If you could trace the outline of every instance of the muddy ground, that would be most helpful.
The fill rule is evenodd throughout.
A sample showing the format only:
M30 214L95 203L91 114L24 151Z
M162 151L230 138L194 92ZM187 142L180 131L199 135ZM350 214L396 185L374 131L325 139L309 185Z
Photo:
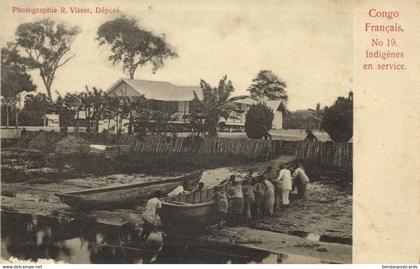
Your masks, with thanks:
M339 178L329 178L325 176L321 178L311 178L312 182L308 188L307 199L301 200L295 199L292 193L290 206L275 213L273 217L244 223L242 233L259 233L264 242L270 242L265 244L267 248L275 249L300 255L309 255L320 258L325 257L331 259L332 255L327 255L323 252L335 253L337 257L333 262L351 262L352 214L352 196L351 187L338 184ZM47 183L31 179L25 182L7 183L1 183L1 210L13 211L57 217L78 216L77 212L72 211L68 206L60 202L54 193L87 189L95 187L115 186L125 184L155 180L162 177L139 174L116 174L100 177L91 176L69 179L62 179ZM231 173L241 177L245 176L249 170L260 171L269 165L276 166L281 163L286 163L294 160L294 156L283 156L275 160L267 162L205 170L202 179L206 186L212 186L228 178ZM126 210L114 210L112 211L94 211L88 216L102 223L119 226L129 218L138 218L140 211ZM336 247L332 246L333 251L321 246L321 250L317 250L320 238L327 242L345 243L347 247ZM216 241L222 237L224 233L234 233L228 229L213 235ZM286 239L277 242L268 239L280 234ZM290 239L297 236L301 239L296 242ZM241 236L238 231L237 235Z
M291 204L287 207L283 207L270 218L265 218L261 220L249 222L247 225L254 228L290 234L297 234L310 233L318 235L324 235L327 237L334 237L343 238L346 243L351 242L352 234L352 186L341 182L345 182L344 178L337 178L342 174L329 171L323 176L315 175L308 186L307 195L307 199L297 199L295 193L290 193ZM205 171L206 178L219 178L228 177L225 175L235 174L245 176L248 170L260 171L269 165L273 167L278 167L278 164L290 162L294 159L293 156L284 156L278 159L264 163L252 164L234 167L213 169ZM210 180L208 184L214 182Z

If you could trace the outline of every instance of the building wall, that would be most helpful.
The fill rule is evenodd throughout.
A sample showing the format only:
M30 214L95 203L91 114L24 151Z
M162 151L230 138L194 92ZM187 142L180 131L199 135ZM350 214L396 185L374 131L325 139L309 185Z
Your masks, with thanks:
M243 111L243 113L241 113L233 111L231 112L231 116L237 117L235 118L228 118L225 122L226 124L239 125L244 125L245 123L245 115L249 108L249 105L245 104L237 103L235 103L237 109Z
M283 113L278 111L274 111L273 128L274 129L283 129Z
M228 126L229 124L234 125L242 126L245 124L246 118L246 114L251 106L248 104L244 104L236 103L237 107L238 110L242 110L244 112L242 113L232 112L231 115L235 115L240 119L236 119L230 118L225 121L223 120ZM283 129L283 113L279 111L273 111L274 116L273 123L273 129Z
M183 115L189 115L192 108L191 101L162 101L150 100L155 102L157 104L149 104L154 107L149 107L150 109L161 110L166 110L163 112L169 112L169 110L175 112L177 117L177 121L183 121ZM225 122L226 125L239 126L244 126L247 112L250 106L249 104L241 103L235 103L237 109L243 111L243 113L233 112L230 114L238 118L228 118L226 121L224 118L220 119L221 122ZM110 94L116 96L139 96L140 94L125 82L122 82L111 91ZM274 129L283 129L283 116L282 112L274 111L274 115L273 126ZM177 110L176 112L173 110ZM167 105L164 104L167 103Z
M189 114L189 101L178 101L178 112L183 114L184 115Z

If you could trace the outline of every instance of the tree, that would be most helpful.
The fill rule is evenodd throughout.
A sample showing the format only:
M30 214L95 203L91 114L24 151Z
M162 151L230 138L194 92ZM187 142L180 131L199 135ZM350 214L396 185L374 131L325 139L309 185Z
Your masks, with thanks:
M55 112L59 115L60 119L60 131L66 133L67 131L67 127L72 125L73 123L74 125L74 118L76 114L77 116L80 110L81 109L78 109L77 103L72 103L70 106L69 102L69 98L70 100L74 94L67 93L64 97L63 99L59 93L57 99L54 103L54 112ZM75 132L79 131L77 124L79 123L76 123L76 127Z
M150 115L150 121L152 121L154 126L155 132L155 134L160 134L163 132L167 132L169 128L168 127L169 122L174 120L174 116L173 118L169 113L158 111L153 111Z
M100 45L110 45L112 54L109 56L109 60L114 64L122 63L123 72L128 74L131 80L132 78L133 80L136 69L151 63L154 72L156 71L164 65L164 60L170 57L173 58L178 56L174 49L167 42L164 35L158 36L138 26L136 18L131 18L124 16L122 16L113 20L106 22L99 27L97 31L97 39Z
M11 110L15 110L15 124L17 128L19 110L16 104L20 103L20 93L35 91L36 87L33 82L31 76L26 71L25 61L19 54L15 43L8 43L7 46L1 49L1 86L2 106L4 107L6 114L6 125L9 126L9 121Z
M326 107L325 109L322 123L321 128L327 132L333 141L346 143L352 138L353 134L353 94L354 93L350 92L348 98L342 97L338 97L334 105L330 107Z
M42 126L43 122L42 117L46 114L53 112L55 109L50 100L44 93L39 93L35 95L29 95L25 96L24 106L21 113L21 120L24 125L33 126Z
M287 101L288 99L286 88L286 82L277 77L272 71L267 70L263 70L258 73L257 77L253 80L251 85L248 89L252 98L259 100L263 100L265 97L269 100L282 100Z
M90 89L86 86L84 91L79 94L79 97L81 101L81 108L85 113L87 126L86 124L86 132L97 132L99 128L99 121L103 118L103 114L106 108L106 103L104 102L105 98L105 92L100 89L94 88Z
M246 96L242 96L230 97L230 96L234 90L231 80L227 81L227 76L225 75L223 79L221 79L217 88L211 88L213 87L202 79L200 83L203 98L202 101L194 90L194 95L193 104L194 108L192 118L202 118L205 132L211 137L217 137L217 129L219 121L221 117L227 119L230 115L232 111L242 112L237 110L235 105L233 102L248 97Z
M104 110L101 116L102 121L103 120L107 120L108 122L106 131L109 132L110 132L111 126L111 121L115 119L117 115L117 113L116 109L118 100L115 99L118 97L113 97L105 94L103 102L104 104Z
M284 127L288 129L301 129L299 130L306 129L320 129L320 127L322 120L322 114L318 114L315 110L311 109L306 109L308 110L300 110L288 113L286 117L285 118Z
M64 59L64 56L70 51L72 43L80 31L79 27L68 27L63 23L57 23L49 19L42 19L35 22L24 23L18 26L16 33L16 40L17 44L26 54L25 58L27 66L31 69L38 69L39 71L47 92L48 98L52 100L51 88L57 69L67 63L74 55Z
M257 139L267 136L269 136L269 132L272 128L272 122L274 118L273 110L265 105L264 103L260 102L259 103L251 105L246 115L245 126L245 131L248 138Z
M58 113L62 115L59 117L64 119L65 121L63 127L67 123L67 119L73 123L75 119L75 132L77 133L79 130L79 117L80 111L84 110L83 109L83 105L82 100L80 94L67 93L64 97L58 96L56 102L56 103L59 107L60 113ZM60 123L61 125L62 123L61 119L60 118Z

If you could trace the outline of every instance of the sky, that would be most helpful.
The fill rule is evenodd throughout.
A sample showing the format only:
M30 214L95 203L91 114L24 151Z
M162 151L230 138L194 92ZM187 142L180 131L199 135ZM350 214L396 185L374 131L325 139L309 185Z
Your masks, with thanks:
M19 1L3 0L0 4L1 31L0 36L2 46L14 39L14 34L19 24L48 17L58 21L63 21L70 26L79 26L82 31L76 38L68 55L75 55L67 64L57 70L52 87L61 94L83 90L85 86L107 89L120 78L127 77L119 65L113 65L107 59L110 52L108 48L100 47L95 39L97 29L101 24L118 16L101 14L83 14L35 15L11 13L13 6L38 8L45 7L81 7L90 8L94 11L96 7L119 8L123 13L136 17L142 27L152 31L157 34L165 34L168 41L176 50L180 58L169 59L163 67L154 74L149 66L136 71L135 78L171 82L178 85L198 85L201 78L216 87L219 80L226 74L236 89L234 95L248 94L247 89L260 70L270 70L287 83L287 92L289 96L288 108L292 110L314 108L318 102L323 106L332 105L338 96L345 96L352 88L353 49L351 8L339 1L235 1L204 0L166 1L70 1ZM45 92L45 88L37 72L30 72L40 92Z

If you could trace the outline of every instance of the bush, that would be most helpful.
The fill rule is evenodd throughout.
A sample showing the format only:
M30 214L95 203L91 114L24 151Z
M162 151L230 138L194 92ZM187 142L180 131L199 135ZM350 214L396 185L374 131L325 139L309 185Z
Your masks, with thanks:
M272 129L272 122L274 118L273 110L262 103L251 105L246 115L245 128L246 133L248 138L259 139L268 134L268 131Z
M332 140L336 142L341 142L346 143L352 138L353 134L353 95L351 91L348 98L342 97L338 97L338 98L333 106L325 109L324 115L322 123L321 128L327 132Z

